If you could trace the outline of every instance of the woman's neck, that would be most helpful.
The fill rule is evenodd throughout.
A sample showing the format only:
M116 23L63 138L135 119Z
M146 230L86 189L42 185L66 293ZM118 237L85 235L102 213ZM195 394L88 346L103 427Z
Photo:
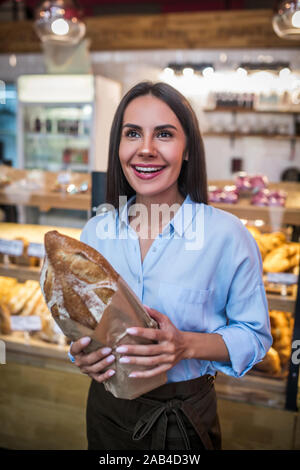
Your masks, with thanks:
M135 204L141 205L140 209L137 205L136 209L131 216L129 215L130 224L134 226L135 230L141 234L144 238L155 238L172 219L177 211L183 203L184 198L178 190L171 193L165 194L161 194L153 196L146 196L137 194Z

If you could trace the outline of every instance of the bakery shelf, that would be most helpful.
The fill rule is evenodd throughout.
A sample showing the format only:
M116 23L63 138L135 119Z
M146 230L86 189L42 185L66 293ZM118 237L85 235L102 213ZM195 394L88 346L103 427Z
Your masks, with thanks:
M221 373L218 373L215 383L216 392L218 397L219 398L252 404L266 406L275 408L284 409L286 396L286 379L274 378L271 376L264 376L253 371L240 378L231 377Z
M203 137L215 137L246 138L250 137L278 140L300 140L300 136L279 134L273 134L251 133L245 133L231 132L227 131L229 132L206 132L202 133Z
M16 278L19 282L23 282L27 280L34 280L39 281L40 275L40 267L30 267L10 264L6 264L0 263L0 276L11 277L12 277Z
M249 113L258 113L277 114L300 114L300 109L296 110L292 110L266 109L243 108L239 107L232 107L228 106L230 107L209 108L204 108L203 111L212 113L213 112L228 112Z
M33 365L34 366L42 366L48 368L62 369L63 370L75 373L80 373L76 367L71 363L67 355L70 346L49 343L27 336L20 332L15 332L9 335L0 335L0 340L5 342L6 363L14 362Z
M271 294L267 293L267 297L269 310L277 310L289 312L294 312L295 310L296 300L296 296L283 296L275 294Z
M55 188L59 173L66 173L64 172L51 172L39 170L24 170L3 166L0 168L2 176L7 176L11 181L11 183L0 189L0 204L5 205L17 205L38 207L42 211L47 211L53 208L62 209L85 210L89 211L91 206L91 192L72 194L56 191ZM83 183L87 182L90 188L91 180L91 176L87 173L79 173L70 171L71 178L70 182L78 186Z

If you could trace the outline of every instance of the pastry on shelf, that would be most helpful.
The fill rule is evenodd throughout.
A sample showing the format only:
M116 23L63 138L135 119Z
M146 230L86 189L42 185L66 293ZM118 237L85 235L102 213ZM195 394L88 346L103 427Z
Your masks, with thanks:
M10 313L8 308L5 303L0 300L0 333L3 334L10 334L11 332Z
M296 266L299 265L300 253L300 243L286 243L273 250L267 254L263 261L263 268L265 272L285 272L291 270Z
M2 302L6 304L11 297L13 289L18 285L17 279L3 276L0 276L0 298Z
M53 343L66 344L66 339L64 335L58 333L57 330L56 324L47 306L43 296L40 289L41 295L36 306L35 305L34 315L40 316L42 327L41 331L33 332L31 335L33 338L42 340L48 342Z
M267 233L261 234L260 240L264 247L267 252L267 253L279 247L285 243L286 243L286 235L282 232L274 232L270 233Z
M293 330L293 319L290 313L274 310L272 310L268 313L270 314L271 332L273 339L273 348L278 352L280 359L281 365L282 367L286 366L289 361L291 354L291 346Z
M19 240L23 242L23 252L21 256L9 256L9 261L13 264L25 266L30 266L34 267L35 266L39 266L40 262L39 258L30 256L28 256L28 252L29 242L26 238L22 237L18 237L13 240Z
M14 287L12 291L9 299L7 305L12 315L20 314L22 309L24 308L26 304L32 297L39 288L39 283L36 281L29 280L22 284L18 284Z
M281 372L281 368L280 359L278 352L272 347L271 347L265 356L262 361L256 364L253 369L256 370L267 373L271 375L277 375Z
M11 334L11 324L10 319L11 315L26 316L34 315L40 317L42 327L41 331L33 332L30 333L34 338L53 343L65 344L65 337L57 332L57 328L52 316L49 311L41 291L38 281L27 281L24 283L18 283L16 279L3 276L0 276L0 334Z

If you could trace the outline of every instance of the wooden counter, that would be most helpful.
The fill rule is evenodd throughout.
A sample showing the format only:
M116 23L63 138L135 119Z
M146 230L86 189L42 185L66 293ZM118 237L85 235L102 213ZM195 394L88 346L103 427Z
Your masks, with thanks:
M0 166L0 176L5 175L11 179L11 183L5 186L0 188L0 204L7 205L14 205L33 206L37 207L42 211L47 211L52 208L82 210L90 210L91 204L91 194L90 190L86 193L71 194L55 190L55 186L57 181L58 173L39 170L22 170L4 166ZM79 186L86 181L91 186L91 176L87 173L79 173L71 172L71 183Z
M85 408L90 380L86 375L80 373L67 357L67 347L60 347L40 341L31 339L30 344L25 344L21 334L14 337L1 335L0 339L6 343L6 364L0 366L0 420L2 424L0 431L0 447L12 449L86 449L85 424Z
M87 445L85 431L85 410L90 379L76 368L67 358L67 347L63 346L59 347L32 339L29 345L25 343L21 333L14 336L0 336L0 340L4 341L6 346L6 364L0 365L0 438L0 448L19 449L86 449ZM218 406L224 449L300 449L299 422L299 413L291 412L282 409L285 383L247 375L240 380L219 374L216 380L216 390L218 398Z

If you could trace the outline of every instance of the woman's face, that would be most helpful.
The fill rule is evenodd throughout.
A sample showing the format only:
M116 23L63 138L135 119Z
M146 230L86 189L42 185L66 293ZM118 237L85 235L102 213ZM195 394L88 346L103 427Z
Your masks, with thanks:
M179 192L177 182L185 155L186 139L184 131L176 115L166 103L151 95L145 95L132 100L125 110L124 115L119 151L120 162L125 176L131 187L136 191L137 195L146 196L176 197Z

